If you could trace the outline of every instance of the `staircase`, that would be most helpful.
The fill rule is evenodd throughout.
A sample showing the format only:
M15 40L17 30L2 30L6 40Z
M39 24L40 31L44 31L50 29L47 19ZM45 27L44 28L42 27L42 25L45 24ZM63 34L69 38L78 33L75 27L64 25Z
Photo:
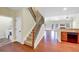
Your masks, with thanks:
M30 12L33 17L35 22L36 22L36 24L32 31L27 38L24 43L27 45L32 47L33 49L34 47L34 43L37 37L41 27L44 22L44 18L43 17L39 12L39 11L34 8L30 7L28 8Z

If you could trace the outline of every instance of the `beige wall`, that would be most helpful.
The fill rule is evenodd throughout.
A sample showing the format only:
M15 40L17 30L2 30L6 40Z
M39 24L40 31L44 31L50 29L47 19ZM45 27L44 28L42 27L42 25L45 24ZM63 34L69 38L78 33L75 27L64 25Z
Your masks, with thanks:
M5 7L3 8L4 7L0 7L0 16L5 16L14 18L13 19L13 32L14 30L13 34L14 40L15 38L15 23L16 11L10 9Z
M23 33L23 37L27 36L28 34L32 29L34 25L35 24L34 19L30 13L28 9L24 9L23 12L23 21L22 19L23 24L22 25L23 31L22 35Z
M15 17L16 15L15 16L16 11L13 10L5 7L0 7L0 15L5 16L11 17Z
M75 17L73 23L73 28L75 28L79 29L79 17Z
M36 23L35 23L34 19L27 8L22 8L24 9L20 10L18 14L17 15L17 16L21 17L22 25L21 23L22 27L21 25L22 38L20 41L23 41L27 39L27 37L31 32Z

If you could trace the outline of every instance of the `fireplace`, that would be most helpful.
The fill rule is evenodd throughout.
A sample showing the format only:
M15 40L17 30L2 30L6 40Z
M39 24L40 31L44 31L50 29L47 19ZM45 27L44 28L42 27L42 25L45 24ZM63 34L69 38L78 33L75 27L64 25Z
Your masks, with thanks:
M67 41L73 43L77 43L78 37L78 33L74 32L67 32Z

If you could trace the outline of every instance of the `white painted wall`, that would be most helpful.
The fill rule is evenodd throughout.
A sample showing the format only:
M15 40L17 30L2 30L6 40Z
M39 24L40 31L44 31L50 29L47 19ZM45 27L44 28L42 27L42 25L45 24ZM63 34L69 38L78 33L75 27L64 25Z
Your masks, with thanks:
M22 35L22 39L19 39L19 42L23 44L25 40L26 40L28 35L30 34L36 23L35 23L34 19L31 14L29 10L27 9L29 8L24 8L20 11L19 11L18 15L21 19L21 23L22 21L21 26L22 32L21 30L22 34L21 37ZM16 40L17 40L17 39L16 38Z
M15 24L16 28L16 40L17 42L21 42L22 40L22 27L21 29L22 25L22 21L21 17L17 16L16 19L16 26Z
M13 31L12 21L13 19L8 17L0 16L0 38L8 38L8 35L10 31L13 32L12 29ZM12 37L14 36L10 36ZM13 38L11 38L11 39L12 39Z
M22 23L23 21L22 26L22 31L23 39L26 40L27 36L30 34L34 27L36 23L35 22L33 17L28 9L29 8L25 8L23 10L23 15L22 13L23 17Z
M73 27L72 24L73 26L73 21L71 20L57 20L59 21L51 20L50 19L45 22L45 26L46 30L52 30L52 24L60 24L71 23L71 27Z
M32 16L29 10L27 9L29 8L24 8L23 11L23 18L22 23L23 21L22 26L23 31L22 35L23 33L23 38L29 36L27 35L31 32L35 25L36 24L33 17Z
M72 28L77 28L78 30L79 26L79 13L74 14L64 15L60 16L62 15L58 16L53 16L45 18L45 23L50 25L47 25L48 27L51 26L51 23L58 23L56 22L54 21L58 21L59 24L61 21L61 23L66 22L65 20L66 18L67 16L72 18L73 19L73 23L72 21L69 22L72 22ZM63 21L60 20L62 19ZM63 20L63 19L64 19L64 20Z
M78 29L79 29L79 17L75 17L73 21L73 28Z

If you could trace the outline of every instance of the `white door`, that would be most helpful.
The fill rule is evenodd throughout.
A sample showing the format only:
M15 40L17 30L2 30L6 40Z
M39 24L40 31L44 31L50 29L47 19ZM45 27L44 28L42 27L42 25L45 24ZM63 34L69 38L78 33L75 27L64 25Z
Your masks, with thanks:
M21 18L20 17L16 17L16 41L21 42L22 38L21 31Z

